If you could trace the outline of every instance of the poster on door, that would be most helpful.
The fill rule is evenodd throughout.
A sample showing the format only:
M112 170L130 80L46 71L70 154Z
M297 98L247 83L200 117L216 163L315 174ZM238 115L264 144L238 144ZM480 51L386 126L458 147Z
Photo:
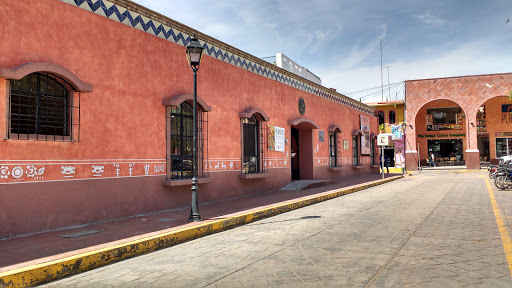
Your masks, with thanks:
M370 154L370 121L368 116L360 115L360 122L361 130L363 134L361 136L361 154L366 154L366 155Z
M275 150L275 131L274 126L270 126L269 124L268 129L268 142L267 140L268 146L268 150L273 151Z
M275 147L275 151L284 152L285 150L285 128L274 126L274 131Z

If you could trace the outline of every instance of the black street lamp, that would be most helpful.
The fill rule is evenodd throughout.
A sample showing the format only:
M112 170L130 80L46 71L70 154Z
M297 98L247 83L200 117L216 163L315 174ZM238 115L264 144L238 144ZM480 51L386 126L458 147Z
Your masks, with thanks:
M186 48L186 53L189 65L194 74L193 99L193 167L192 190L192 199L191 210L188 222L197 222L202 221L199 213L198 206L198 179L197 172L198 168L197 149L197 140L198 136L197 125L197 76L196 74L199 68L202 56L203 48L200 44L198 40L194 35L189 43Z

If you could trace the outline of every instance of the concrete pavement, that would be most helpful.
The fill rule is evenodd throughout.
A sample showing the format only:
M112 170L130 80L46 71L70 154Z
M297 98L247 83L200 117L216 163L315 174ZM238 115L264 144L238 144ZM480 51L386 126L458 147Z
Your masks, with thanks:
M49 284L43 287L323 287L327 286L344 287L512 287L511 266L512 260L509 217L512 217L512 190L497 191L488 180L485 172L471 172L465 173L446 171L443 173L423 173L310 206L177 246L111 265Z
M395 176L388 174L385 180L380 180L381 174L341 180L329 186L319 187L301 191L276 191L201 204L201 212L204 222L183 224L188 217L189 207L157 213L91 225L71 228L66 230L48 232L0 241L0 287L26 287L48 282L129 258L204 236L285 212L379 185L402 177L402 175Z

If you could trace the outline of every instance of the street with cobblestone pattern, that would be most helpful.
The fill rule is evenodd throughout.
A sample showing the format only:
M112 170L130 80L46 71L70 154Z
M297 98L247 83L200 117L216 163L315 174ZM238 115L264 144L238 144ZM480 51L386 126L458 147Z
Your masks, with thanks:
M484 172L425 172L355 193L286 213L224 232L114 264L42 286L45 287L332 287L512 287L512 279L509 263L512 258L509 221L512 217L512 189L502 191L497 189Z

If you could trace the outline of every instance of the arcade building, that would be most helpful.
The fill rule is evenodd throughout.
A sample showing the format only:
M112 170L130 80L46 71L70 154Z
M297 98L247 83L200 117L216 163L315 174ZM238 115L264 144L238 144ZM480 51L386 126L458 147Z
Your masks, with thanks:
M407 170L413 171L418 169L418 159L421 166L427 165L429 156L432 152L436 160L436 165L447 166L464 165L469 169L477 169L490 163L497 163L502 156L512 155L512 73L494 74L405 81L406 93L406 162Z

